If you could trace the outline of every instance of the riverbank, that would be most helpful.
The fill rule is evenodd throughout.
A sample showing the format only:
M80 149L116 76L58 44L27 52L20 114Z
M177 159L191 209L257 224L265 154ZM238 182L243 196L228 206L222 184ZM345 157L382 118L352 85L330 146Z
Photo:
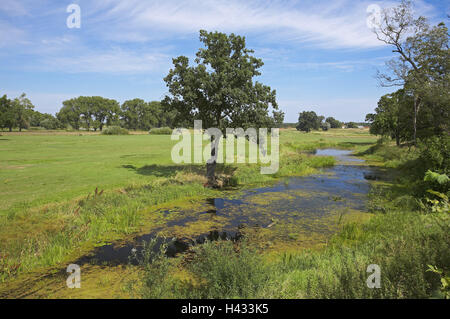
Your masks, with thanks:
M126 298L130 297L201 298L252 297L277 298L372 298L439 297L440 276L428 271L428 263L443 270L449 263L448 231L442 228L442 223L448 223L445 215L427 214L419 208L411 188L411 183L394 163L403 161L396 148L382 147L370 148L371 144L351 144L347 141L320 141L320 137L316 144L348 149L352 145L354 151L380 169L380 174L370 174L366 177L373 180L365 213L340 214L336 209L328 210L329 216L311 223L304 211L293 208L291 212L281 209L280 202L298 197L307 205L312 193L293 189L289 193L289 185L295 186L295 181L277 183L281 176L262 181L253 171L258 167L245 166L232 171L234 176L241 178L238 186L227 191L206 189L201 186L200 174L181 170L173 179L161 178L145 187L137 186L90 196L58 206L58 210L39 211L37 218L48 215L49 220L67 215L67 223L59 236L51 237L54 241L34 241L37 247L48 247L47 253L30 257L30 267L21 269L0 285L0 295L5 298ZM195 236L227 224L226 214L233 214L232 210L222 211L227 199L234 200L251 190L252 186L258 188L282 188L284 192L254 193L249 195L251 205L271 203L280 210L262 209L262 227L248 227L242 230L244 241L216 241L196 246L188 253L171 258L155 254L156 262L133 265L90 260L82 265L82 289L67 289L65 266L96 248L112 242L121 243L132 242L135 237L159 230L173 223L166 235ZM291 161L286 172L292 175L306 175L319 172L320 166L330 166L328 157L305 155L303 151L311 151L311 143L302 143L292 138L296 132L286 132L282 148L284 158ZM373 290L366 287L367 265L376 263L380 266L382 273L382 288ZM321 177L304 177L299 185L320 185ZM197 222L187 221L183 226L175 222L190 217L189 212L201 212ZM340 196L332 197L314 192L322 199L316 203L329 201L342 204ZM330 228L327 236L313 236L309 230ZM86 235L71 237L80 231L82 226ZM206 198L218 198L222 201L204 202ZM287 219L279 219L282 213ZM334 174L325 174L326 179ZM43 231L38 222L38 231ZM72 228L72 233L65 232Z
M450 222L448 210L433 210L421 205L421 198L416 195L418 181L411 175L404 175L412 167L410 162L414 157L409 151L389 145L379 145L366 152L366 157L385 170L385 174L378 175L369 196L369 210L375 215L367 221L346 223L341 230L321 249L290 251L269 258L249 241L234 244L228 241L207 243L194 249L195 258L184 266L183 261L170 262L160 254L152 265L143 262L145 272L137 282L142 284L136 288L137 296L148 298L354 298L448 298L448 289L442 286L441 278L448 274L450 262ZM172 277L161 269L176 269L182 264L191 275L183 280ZM375 266L380 272L380 288L368 286L367 282ZM395 159L390 156L396 154Z
M42 205L25 203L3 211L0 228L2 256L2 281L5 282L24 273L24 280L34 272L38 274L52 271L53 267L70 262L90 251L94 248L119 239L125 240L168 221L174 214L163 216L151 213L168 203L180 200L183 206L197 202L203 198L220 197L220 191L203 188L203 167L182 166L168 167L157 165L134 166L133 172L148 172L150 175L138 174L149 177L147 182L102 192L101 188L89 194L72 200L52 203ZM311 144L318 143L322 146L329 145L347 147L356 145L365 147L371 137L357 138L358 143L354 141L352 134L343 137L340 131L338 137L329 136L326 140L319 134L304 134L288 130L281 133L282 167L276 176L265 176L255 173L260 169L254 165L245 165L237 167L219 167L219 173L234 178L233 183L240 188L270 183L283 176L312 174L320 167L332 165L333 161L329 158L305 155L300 152L309 149ZM119 166L118 170L123 172L129 170ZM67 172L71 174L79 171L75 169ZM33 168L24 167L24 173ZM45 164L51 167L58 167L52 164ZM52 141L44 140L45 145ZM138 136L137 138L147 138L147 136ZM98 144L94 143L95 148L99 148ZM28 147L33 144L30 139ZM97 138L105 139L104 135ZM170 149L167 145L164 149Z

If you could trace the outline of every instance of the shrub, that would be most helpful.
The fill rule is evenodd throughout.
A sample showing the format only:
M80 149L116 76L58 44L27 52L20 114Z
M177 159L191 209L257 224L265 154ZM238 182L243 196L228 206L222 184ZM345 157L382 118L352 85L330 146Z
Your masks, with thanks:
M258 296L261 289L267 285L270 274L270 268L264 262L260 255L243 240L237 245L231 241L226 241L208 242L200 246L195 249L196 257L187 267L203 284L198 287L197 292L198 296L190 296L196 298L254 298Z
M420 160L425 170L428 169L441 173L450 173L450 137L446 136L436 136L429 138L425 139L419 142Z
M172 129L168 127L162 127L160 128L152 128L149 132L149 134L156 135L171 135L172 133Z
M129 133L126 129L119 126L112 126L105 128L102 132L102 134L107 135L126 135Z
M178 280L172 271L177 269L179 260L168 258L165 254L167 246L163 245L157 254L154 248L158 240L154 239L148 244L137 259L144 272L138 294L144 298L250 298L258 295L259 290L266 285L270 274L269 268L263 261L260 254L248 247L245 240L237 244L230 241L207 242L193 249L194 259L185 266L190 274L190 279ZM134 284L130 283L128 287L133 290Z

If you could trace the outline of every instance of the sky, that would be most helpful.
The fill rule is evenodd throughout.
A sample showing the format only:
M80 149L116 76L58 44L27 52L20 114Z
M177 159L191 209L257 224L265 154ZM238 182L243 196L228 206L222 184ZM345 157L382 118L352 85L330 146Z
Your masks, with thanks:
M377 70L383 70L386 62L394 56L391 48L378 41L367 25L368 7L375 4L382 8L398 4L394 1L370 1L338 0L330 1L302 0L245 1L239 0L218 1L208 0L66 0L0 0L0 95L7 94L11 99L25 92L38 111L54 114L59 110L64 100L82 95L112 98L122 102L129 99L140 98L148 101L161 100L168 91L163 79L171 67L173 58L183 54L192 61L201 45L199 41L199 29L245 35L247 47L255 51L254 55L263 60L262 75L255 79L276 90L279 107L285 112L285 122L296 122L300 111L312 110L321 115L332 116L341 121L364 122L365 115L373 111L380 96L396 89L380 87L375 77ZM447 20L446 15L450 13L450 1L414 1L415 12L428 18L431 25ZM73 11L66 11L72 3L80 7L80 28L69 28L67 21Z

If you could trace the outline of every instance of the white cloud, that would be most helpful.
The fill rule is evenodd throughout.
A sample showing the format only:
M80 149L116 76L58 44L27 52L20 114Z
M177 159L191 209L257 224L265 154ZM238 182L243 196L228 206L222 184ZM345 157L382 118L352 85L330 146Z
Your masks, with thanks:
M246 2L237 0L225 1L195 0L171 0L139 1L135 0L125 1L111 0L107 10L103 7L93 15L98 25L110 24L109 30L102 29L105 36L121 41L144 41L153 37L158 33L171 33L182 34L198 32L199 29L216 30L227 32L257 33L272 40L276 40L307 43L326 48L369 48L382 46L366 25L366 8L371 2L356 2L343 0L324 3L319 3L312 1L299 2L295 1L250 1Z
M141 73L164 70L165 71L169 69L170 58L164 54L151 52L137 52L127 51L116 48L106 51L98 51L85 53L80 55L48 57L43 59L42 64L38 67L50 70L55 70L70 73L82 73L86 72L99 73L124 74L134 74Z

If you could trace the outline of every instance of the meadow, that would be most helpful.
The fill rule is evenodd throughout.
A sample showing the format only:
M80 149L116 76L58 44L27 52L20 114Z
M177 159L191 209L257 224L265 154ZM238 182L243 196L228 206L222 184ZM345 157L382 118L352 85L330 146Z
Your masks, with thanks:
M170 135L158 135L140 134L113 136L83 133L74 134L70 132L65 134L26 132L21 134L3 132L0 138L0 211L19 209L67 200L93 192L97 186L99 190L110 190L131 185L142 184L159 177L172 177L180 167L173 164L170 154L172 146L177 142L170 140ZM333 130L326 132L305 134L292 130L283 130L280 139L280 143L304 150L337 145L348 147L364 146L374 142L376 138L360 130Z
M219 165L217 174L224 180L224 189L205 188L204 165L176 165L171 162L170 151L173 144L169 135L154 135L142 134L118 136L91 134L2 133L0 177L1 198L0 223L0 295L7 297L67 297L68 290L61 287L63 281L56 283L43 274L59 273L62 267L95 248L115 240L125 240L148 229L164 225L170 217L157 213L158 208L176 205L189 206L201 199L220 196L224 192L235 192L248 187L274 182L282 177L315 174L323 167L334 165L334 158L309 155L306 151L328 147L349 149L368 160L370 164L387 170L388 181L377 182L370 194L370 210L376 215L367 222L353 222L342 224L340 232L331 239L325 248L287 251L261 255L258 248L244 240L236 247L230 242L207 243L196 248L198 257L186 265L182 257L169 259L161 255L153 256L153 263L144 262L140 267L117 267L108 271L92 268L84 275L90 278L89 288L76 293L71 297L199 297L203 298L246 297L290 298L309 297L329 298L366 297L398 298L431 296L439 290L439 276L427 271L427 263L441 267L448 265L448 232L439 226L443 217L423 214L417 204L412 186L400 165L413 157L406 149L398 149L388 144L377 146L377 138L360 129L336 129L306 133L286 128L280 132L280 171L274 175L260 175L258 164ZM370 260L385 265L389 284L386 289L369 292L354 284L367 274L362 267Z

